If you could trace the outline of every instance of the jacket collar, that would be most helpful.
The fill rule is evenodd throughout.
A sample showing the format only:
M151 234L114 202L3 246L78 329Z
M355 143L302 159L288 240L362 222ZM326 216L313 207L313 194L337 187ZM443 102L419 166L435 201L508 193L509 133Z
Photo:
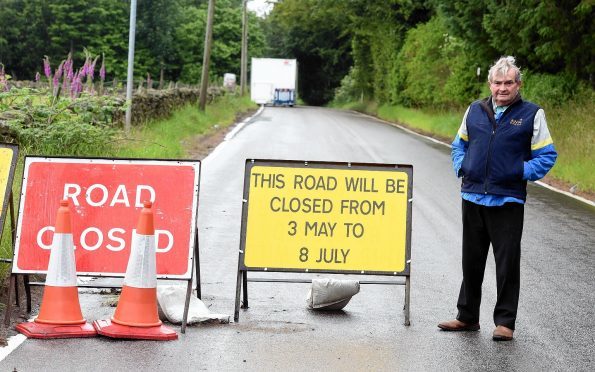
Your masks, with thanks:
M493 98L490 94L490 96L480 101L480 105L484 111L486 111L490 116L492 119L494 116L493 106L492 102ZM519 92L513 100L508 106L509 107L505 110L507 111L513 106L520 102L522 102L522 98L520 92Z

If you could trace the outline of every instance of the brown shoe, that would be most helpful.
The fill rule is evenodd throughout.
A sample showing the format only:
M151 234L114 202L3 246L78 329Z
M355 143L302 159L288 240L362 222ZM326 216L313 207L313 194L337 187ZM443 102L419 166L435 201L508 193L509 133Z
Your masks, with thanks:
M465 323L456 319L454 320L446 321L438 324L438 327L444 331L479 331L480 327L479 323Z
M504 326L498 325L495 329L493 333L493 340L496 341L509 341L513 339L513 330Z

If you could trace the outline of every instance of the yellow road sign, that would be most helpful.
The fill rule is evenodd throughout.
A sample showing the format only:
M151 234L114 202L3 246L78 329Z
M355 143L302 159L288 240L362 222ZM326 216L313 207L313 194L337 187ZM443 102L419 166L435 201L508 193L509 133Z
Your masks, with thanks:
M18 157L18 146L4 143L0 143L0 214L0 237L3 227L9 198L12 188L14 171Z
M248 269L257 268L275 271L311 271L401 274L409 271L406 264L410 250L410 208L412 168L408 166L394 166L366 164L309 163L265 161L247 162L245 185L245 197L247 206L244 210L243 233L243 266Z

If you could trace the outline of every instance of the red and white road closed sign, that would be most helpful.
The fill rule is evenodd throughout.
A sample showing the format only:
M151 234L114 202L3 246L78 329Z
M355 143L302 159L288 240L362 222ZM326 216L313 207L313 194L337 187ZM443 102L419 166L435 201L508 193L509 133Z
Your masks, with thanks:
M125 276L132 237L144 201L152 201L155 221L157 274L160 278L190 279L191 275L197 210L200 161L99 159L26 157L17 230L13 273L45 273L47 269L56 215L60 200L68 199L70 203L77 273L83 275Z

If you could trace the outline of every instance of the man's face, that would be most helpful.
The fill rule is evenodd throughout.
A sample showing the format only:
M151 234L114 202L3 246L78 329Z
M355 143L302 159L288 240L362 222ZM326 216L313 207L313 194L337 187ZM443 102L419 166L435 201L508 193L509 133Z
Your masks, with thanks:
M493 77L491 82L489 83L492 96L497 106L505 106L509 105L516 96L522 83L515 81L516 71L513 69L509 69L506 74L497 74Z

